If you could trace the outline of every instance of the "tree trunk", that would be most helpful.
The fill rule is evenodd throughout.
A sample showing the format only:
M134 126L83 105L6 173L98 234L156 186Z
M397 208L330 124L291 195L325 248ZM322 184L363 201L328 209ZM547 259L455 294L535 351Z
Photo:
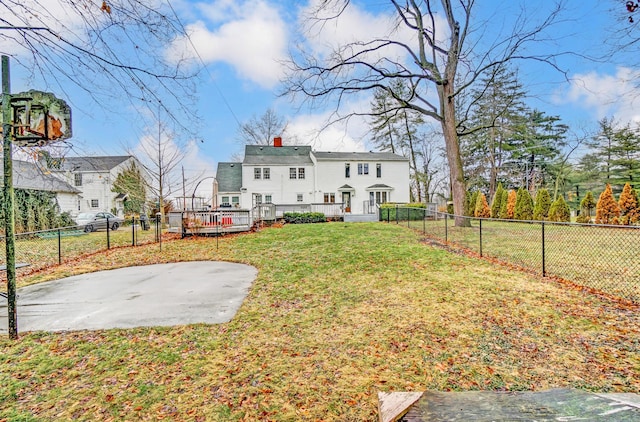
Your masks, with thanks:
M449 83L442 86L439 90L443 114L443 118L441 121L442 128L445 140L446 153L450 171L451 188L453 197L455 220L455 225L459 227L470 227L470 219L464 218L464 200L466 192L466 183L464 177L463 166L459 146L459 141L456 129L455 108L455 102L452 94L453 84Z

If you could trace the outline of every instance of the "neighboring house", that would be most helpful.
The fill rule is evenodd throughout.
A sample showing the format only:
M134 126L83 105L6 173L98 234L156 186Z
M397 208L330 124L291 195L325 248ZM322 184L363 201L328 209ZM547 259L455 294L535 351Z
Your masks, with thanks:
M409 202L409 160L396 154L381 152L313 152L310 146L282 146L277 137L273 146L246 145L244 161L240 163L219 163L216 177L218 184L217 198L220 205L229 205L241 208L250 208L259 203L272 203L278 205L322 203L342 203L346 213L363 214L372 212L376 204L388 202Z
M13 160L13 185L15 189L21 189L51 192L55 193L57 204L60 212L71 212L76 205L80 194L80 190L52 175L48 169L44 169L35 163L17 160ZM3 163L0 161L0 170L3 171ZM0 185L4 184L2 178L0 178Z
M80 193L72 212L73 217L82 212L113 211L119 217L124 217L124 203L126 196L112 191L113 184L120 172L130 167L133 163L142 170L142 166L134 156L99 156L97 157L64 157L58 169L51 169L51 172L80 191Z

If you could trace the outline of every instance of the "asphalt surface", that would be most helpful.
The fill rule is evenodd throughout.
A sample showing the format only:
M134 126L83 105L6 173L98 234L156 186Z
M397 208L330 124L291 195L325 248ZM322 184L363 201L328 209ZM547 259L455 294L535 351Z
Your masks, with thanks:
M247 265L223 262L198 261L183 263L175 263L123 268L80 275L25 287L17 290L18 331L48 331L91 330L117 328L129 328L145 326L170 326L197 323L216 324L230 321L240 307L257 275L257 269ZM7 301L0 297L0 333L7 333Z

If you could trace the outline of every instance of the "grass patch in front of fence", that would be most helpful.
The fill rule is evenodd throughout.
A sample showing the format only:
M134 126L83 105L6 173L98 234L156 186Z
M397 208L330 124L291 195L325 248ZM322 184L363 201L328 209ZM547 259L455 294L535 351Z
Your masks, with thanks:
M195 238L165 242L161 254L157 245L115 250L89 257L80 268L64 265L51 270L53 275L71 271L80 272L131 265L188 260L225 260L253 264L260 270L256 282L235 318L227 324L58 333L30 333L15 342L0 338L0 418L74 419L275 420L377 421L376 391L468 390L489 389L523 390L568 387L599 391L639 391L640 356L639 313L576 291L569 291L554 283L423 245L417 233L395 225L329 223L320 225L290 225L219 239Z
M545 222L545 274L563 278L579 285L595 289L622 298L640 303L640 261L636 258L640 252L640 228L615 228L585 225L558 225ZM534 271L542 275L542 232L540 223L528 223L482 220L482 250L483 256L496 258ZM472 220L472 227L453 227L453 220L448 219L447 240L478 252L480 251L480 232L478 220ZM400 224L441 239L445 238L445 219L435 220L400 222Z

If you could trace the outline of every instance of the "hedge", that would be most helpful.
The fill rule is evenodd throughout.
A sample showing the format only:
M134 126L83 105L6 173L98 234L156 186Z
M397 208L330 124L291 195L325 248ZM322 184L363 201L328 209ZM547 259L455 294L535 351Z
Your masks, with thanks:
M396 204L392 203L388 203L380 205L380 217L381 221L404 221L410 220L411 221L421 221L425 216L426 204L422 203ZM396 216L396 209L398 214Z
M286 212L283 216L286 223L300 224L325 222L327 221L324 213L314 212L301 213L295 212Z

